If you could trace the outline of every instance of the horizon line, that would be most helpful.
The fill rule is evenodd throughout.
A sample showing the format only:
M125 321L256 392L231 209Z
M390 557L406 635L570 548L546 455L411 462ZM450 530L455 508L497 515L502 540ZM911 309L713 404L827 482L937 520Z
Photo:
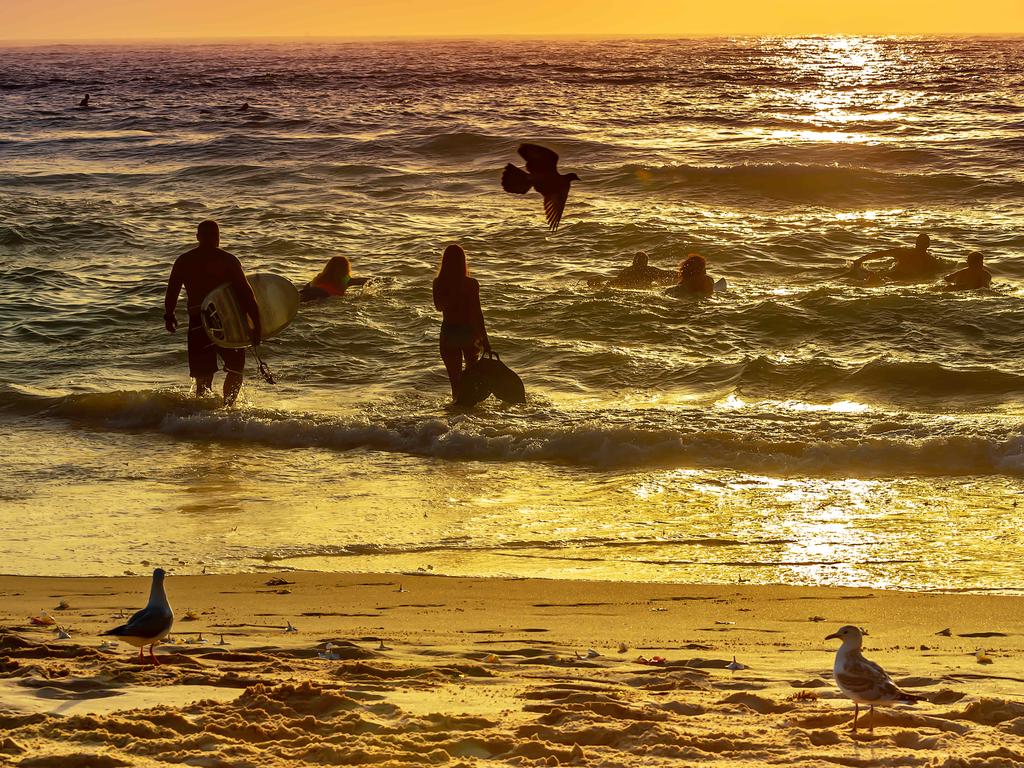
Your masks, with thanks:
M484 40L603 39L656 39L675 40L721 38L818 38L841 37L882 38L1024 38L1024 30L1008 32L925 32L876 33L825 32L759 33L750 32L590 33L553 33L549 34L525 33L409 34L321 35L256 35L152 36L33 38L0 38L0 47L15 45L29 46L91 44L172 43L222 43L332 41L337 42L374 41Z

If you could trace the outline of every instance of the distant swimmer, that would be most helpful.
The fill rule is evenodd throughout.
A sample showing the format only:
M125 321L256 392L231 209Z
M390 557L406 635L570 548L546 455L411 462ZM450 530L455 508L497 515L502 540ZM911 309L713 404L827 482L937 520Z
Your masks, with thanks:
M330 259L322 271L300 290L301 301L310 301L345 295L348 287L353 286L361 286L368 282L370 278L356 278L351 276L351 263L345 256L337 256Z
M646 252L640 251L635 254L631 265L620 271L616 276L611 279L595 278L588 281L588 285L595 286L603 285L614 288L639 289L649 288L656 283L669 283L675 279L676 273L670 270L666 270L655 267L649 265L649 258Z
M580 180L576 173L560 174L557 169L558 156L554 151L535 144L521 144L517 153L527 161L525 171L510 163L505 166L501 181L503 189L508 193L525 194L533 188L543 195L545 214L551 231L557 231L569 193L571 182Z
M78 106L82 108L90 108L90 95L86 94L84 98L80 100L79 104Z
M485 352L491 352L480 301L478 281L470 277L465 252L461 246L453 244L448 246L443 253L440 267L432 288L434 306L443 315L439 341L440 353L449 377L453 399L456 398L464 370L478 359L481 349Z
M874 252L861 257L854 261L850 270L851 274L868 282L874 282L881 278L893 280L912 280L930 277L942 268L942 262L929 252L930 240L928 234L922 233L917 236L915 248L898 247ZM888 270L873 272L863 266L865 262L885 258L893 259L893 263Z
M944 278L947 290L973 290L991 287L992 275L984 266L984 255L980 252L973 252L967 258L967 266L962 269L948 275Z
M239 111L247 111L251 108L248 102L245 102L239 107Z
M226 374L223 386L224 401L227 406L234 403L242 386L245 360L245 349L230 349L215 346L207 335L200 318L201 302L212 290L227 282L232 284L236 295L253 328L252 335L253 346L260 343L262 331L256 298L237 258L219 247L219 225L213 221L203 221L196 230L199 246L177 257L171 271L165 296L165 328L172 334L178 329L175 308L181 288L185 287L189 322L187 340L190 376L195 379L197 397L211 392L214 376L218 369L218 354L222 360Z
M665 294L676 297L699 296L712 296L715 291L715 281L706 273L706 260L698 254L690 254L680 265L677 284L665 290Z

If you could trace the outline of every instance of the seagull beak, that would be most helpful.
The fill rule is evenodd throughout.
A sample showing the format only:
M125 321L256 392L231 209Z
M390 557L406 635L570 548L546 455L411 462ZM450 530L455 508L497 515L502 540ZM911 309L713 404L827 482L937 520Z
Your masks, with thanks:
M825 637L826 640L831 639L840 639L840 637L837 633L833 633Z

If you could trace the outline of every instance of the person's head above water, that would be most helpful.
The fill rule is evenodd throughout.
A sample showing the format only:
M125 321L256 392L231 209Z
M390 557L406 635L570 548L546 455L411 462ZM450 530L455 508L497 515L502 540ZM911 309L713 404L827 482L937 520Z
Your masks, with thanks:
M452 244L447 247L443 253L440 266L437 277L441 282L445 282L468 276L469 272L467 264L467 258L464 250L459 244Z
M345 279L351 276L351 265L347 257L341 256L331 257L315 281L325 281L335 285L339 285L345 281Z
M979 268L983 267L984 259L983 253L979 251L975 251L968 255L967 260L967 264L969 268Z
M928 234L924 233L920 233L917 237L915 246L917 250L924 251L928 249L930 245L930 238Z
M210 220L205 220L198 225L197 232L197 239L200 245L215 248L219 246L219 227L216 221Z
M644 268L648 266L649 260L648 254L644 251L640 251L635 254L631 265L635 268Z
M706 273L706 260L698 254L690 254L681 264L679 270L679 277L681 281L691 280L696 278L703 277Z

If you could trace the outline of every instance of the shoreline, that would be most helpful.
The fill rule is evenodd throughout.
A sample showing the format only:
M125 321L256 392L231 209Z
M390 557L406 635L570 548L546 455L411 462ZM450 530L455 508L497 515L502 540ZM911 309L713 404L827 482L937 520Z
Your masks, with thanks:
M373 762L378 764L527 765L689 764L714 759L729 765L849 763L870 748L874 765L918 765L923 757L956 757L965 766L1017 765L1024 753L1024 598L1004 595L906 593L854 588L630 583L281 571L261 573L167 577L166 588L176 616L172 643L157 646L160 667L139 666L131 646L100 650L100 633L146 603L149 577L0 577L0 746L0 765L32 757L32 766L201 764L328 765ZM830 680L836 643L823 638L847 623L869 628L865 654L886 668L897 683L928 700L917 706L876 709L874 730L849 731L853 708ZM56 640L54 629L29 624L44 609L68 630L71 639ZM975 651L983 646L991 664L980 664Z

